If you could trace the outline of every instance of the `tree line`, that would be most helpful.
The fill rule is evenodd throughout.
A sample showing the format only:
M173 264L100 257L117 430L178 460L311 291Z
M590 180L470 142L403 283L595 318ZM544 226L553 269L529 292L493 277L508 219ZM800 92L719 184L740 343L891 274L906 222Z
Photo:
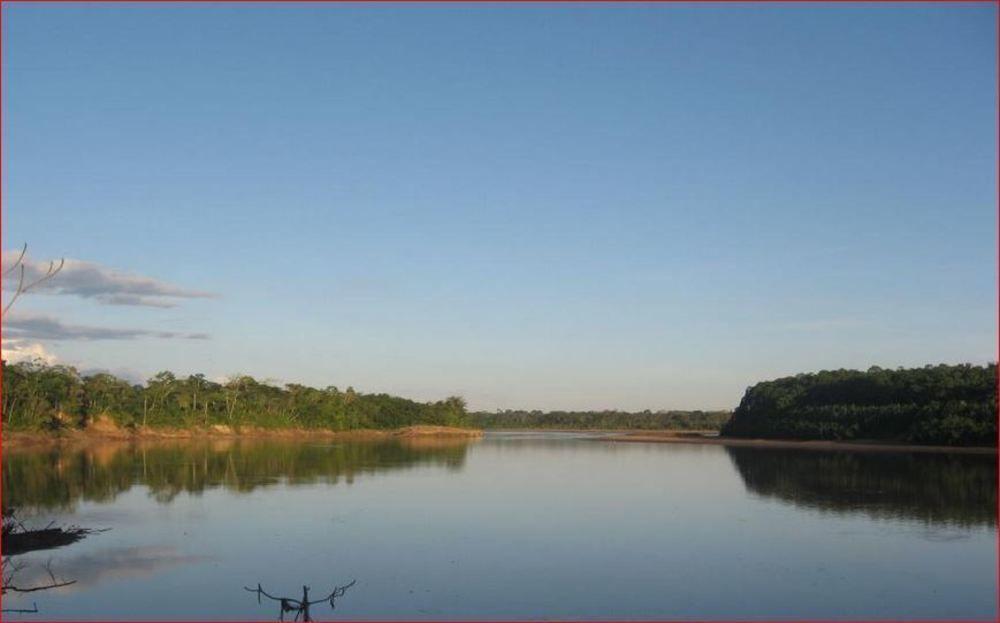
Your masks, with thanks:
M424 403L382 393L368 395L351 389L341 390L334 386L318 389L298 384L287 384L281 387L259 381L248 375L235 375L220 384L197 374L181 378L168 371L160 372L143 384L134 384L106 373L82 375L73 367L47 364L37 361L10 363L3 361L2 366L2 419L4 428L16 430L53 430L65 428L83 428L101 417L106 417L122 428L191 428L216 426L274 428L318 428L334 430L399 428L418 424L452 426L468 426L468 417L464 400L460 396Z
M730 411L654 411L629 412L613 410L599 411L549 411L504 410L495 412L475 412L470 415L470 421L477 427L487 429L576 429L697 430L718 430L730 417Z
M997 442L997 365L993 363L985 366L961 365L930 365L920 368L893 370L873 367L866 371L839 370L799 375L758 383L747 390L739 405L721 432L723 436L831 440L882 440L918 444L995 446Z

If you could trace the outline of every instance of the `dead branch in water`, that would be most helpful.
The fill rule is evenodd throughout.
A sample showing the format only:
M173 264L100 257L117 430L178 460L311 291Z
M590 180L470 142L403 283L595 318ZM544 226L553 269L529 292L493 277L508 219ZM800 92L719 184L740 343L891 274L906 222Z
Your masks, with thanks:
M0 610L0 612L7 613L38 613L37 603L33 602L32 609L13 609L15 608L8 609L4 609Z
M51 559L44 566L50 580L44 584L24 587L13 584L14 576L26 566L24 564L12 563L9 558L4 558L0 564L1 571L0 578L1 583L0 594L5 594L9 592L28 593L63 587L75 584L76 580L65 581L57 579L51 567ZM32 602L32 608L8 608L0 609L1 613L38 613L37 603Z
M3 556L0 562L0 595L9 593L30 593L63 587L75 584L77 580L61 580L52 572L51 559L43 566L49 578L46 583L24 586L14 584L15 575L24 568L27 564L10 560L11 556L31 551L53 548L75 542L94 532L101 532L105 530L86 529L73 526L67 528L55 527L52 522L42 529L27 528L22 521L17 518L15 509L5 507L2 511L2 531L0 535ZM37 603L33 602L31 608L14 608L0 609L4 613L20 613L25 614L38 612Z
M303 623L312 621L310 614L310 606L326 602L330 604L331 609L335 609L335 600L345 594L347 590L355 584L357 580L353 580L346 585L335 587L331 593L322 599L314 600L309 600L308 592L311 589L307 586L303 586L303 594L301 599L297 600L285 597L279 597L268 594L260 585L255 589L244 587L246 591L257 594L259 604L262 596L280 603L279 621L284 621L285 612L295 612L294 621L298 621L301 615Z
M0 564L2 570L2 593L10 592L25 593L35 592L75 584L76 580L64 581L57 579L51 568L51 560L46 563L44 567L49 577L49 582L45 584L28 587L20 587L12 583L13 578L16 573L23 569L25 565L21 564L13 563L6 557Z
M58 527L51 523L40 529L26 527L13 510L6 508L3 512L1 543L3 556L17 555L33 551L56 548L76 542L90 534L106 531L98 529L89 529L76 526Z

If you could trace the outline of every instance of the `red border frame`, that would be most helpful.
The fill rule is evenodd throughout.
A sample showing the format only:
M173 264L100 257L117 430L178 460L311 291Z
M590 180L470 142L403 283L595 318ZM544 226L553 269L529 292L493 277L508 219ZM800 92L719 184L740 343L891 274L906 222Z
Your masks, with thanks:
M996 140L996 326L995 360L1000 360L1000 0L0 0L0 69L3 64L3 7L7 4L125 4L125 3L143 3L143 4L424 4L492 3L492 4L525 4L526 3L596 4L824 4L856 3L854 4L951 3L996 5L996 66L997 89L995 94L997 128L994 139ZM878 623L900 623L906 619L683 619L685 623L761 623L761 621L781 621L781 623L863 623L869 621ZM3 210L3 72L0 70L0 220ZM446 619L447 623L525 623L533 619ZM997 575L995 579L998 581L996 618L981 620L1000 622L1000 531L996 539ZM214 619L212 623L270 623L273 619ZM411 623L411 620L359 619L359 620L341 620L344 623ZM670 619L629 620L628 623L656 623L657 621L675 621ZM951 619L920 619L920 623L940 623L955 621ZM588 620L580 623L626 623L618 620ZM168 619L146 619L142 623L175 623ZM998 368L997 410L1000 411L1000 366ZM0 417L0 462L2 462L2 417ZM93 620L62 621L60 623L93 623ZM566 623L575 619L545 619L557 623ZM1000 527L1000 495L998 495L997 518ZM962 623L979 623L980 620L961 619ZM998 483L1000 483L1000 459L997 462ZM0 369L0 393L2 393L2 369ZM0 344L4 333L0 322ZM1000 447L1000 426L998 426L998 447ZM2 483L0 483L0 499L2 499ZM412 623L426 623L416 619ZM176 623L190 623L190 621L177 621ZM0 289L2 289L2 276L0 276ZM0 233L2 233L2 221L0 221Z

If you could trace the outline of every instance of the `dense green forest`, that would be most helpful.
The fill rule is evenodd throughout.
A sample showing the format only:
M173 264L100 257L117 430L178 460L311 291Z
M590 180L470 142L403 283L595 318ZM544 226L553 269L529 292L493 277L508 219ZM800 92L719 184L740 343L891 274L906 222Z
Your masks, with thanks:
M401 427L420 424L479 427L489 429L629 429L720 430L724 436L799 439L874 439L908 443L956 445L997 445L996 365L927 366L923 368L888 370L875 367L865 371L840 370L806 374L759 383L749 388L736 411L646 411L633 413L620 411L512 411L467 413L463 399L455 397L427 404L385 394L367 394L330 387L318 389L290 383L281 388L241 374L218 384L199 374L181 378L163 371L139 386L105 373L82 376L72 367L26 362L3 365L3 425L11 430L49 430L84 427L102 415L124 428L188 428L221 425L266 428L318 428L334 430Z
M591 411L584 412L554 411L548 412L507 410L494 413L476 412L470 414L470 421L477 427L487 429L589 429L622 430L628 429L645 430L718 430L730 418L730 411L659 411L655 412Z
M854 439L877 440L922 444L995 446L997 442L997 365L975 366L966 364L927 366L922 368L890 370L874 367L866 371L840 370L798 375L759 383L747 390L740 404L721 431L722 435L737 437L846 440Z
M430 403L422 403L385 394L362 394L349 387L342 391L332 386L320 390L292 383L279 387L258 381L249 376L235 376L223 383L210 381L200 374L179 378L169 372L161 372L142 385L133 384L106 373L81 376L73 367L27 362L12 364L3 361L2 407L3 427L14 430L53 430L63 428L83 428L100 416L108 416L120 427L189 428L219 425L271 428L318 428L335 430L395 428L419 424L453 426L468 426L468 420L464 400L456 396Z

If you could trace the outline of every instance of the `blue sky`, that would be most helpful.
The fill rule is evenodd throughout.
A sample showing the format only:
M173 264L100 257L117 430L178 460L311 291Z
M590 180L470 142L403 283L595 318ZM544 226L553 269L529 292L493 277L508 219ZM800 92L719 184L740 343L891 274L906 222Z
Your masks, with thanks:
M75 261L50 287L21 298L6 321L7 348L33 348L65 363L141 376L163 369L219 377L238 372L272 380L396 393L425 400L461 393L473 408L732 408L752 382L802 371L992 361L996 356L996 8L993 4L776 5L204 5L3 5L3 249L27 243L33 262L64 256Z

